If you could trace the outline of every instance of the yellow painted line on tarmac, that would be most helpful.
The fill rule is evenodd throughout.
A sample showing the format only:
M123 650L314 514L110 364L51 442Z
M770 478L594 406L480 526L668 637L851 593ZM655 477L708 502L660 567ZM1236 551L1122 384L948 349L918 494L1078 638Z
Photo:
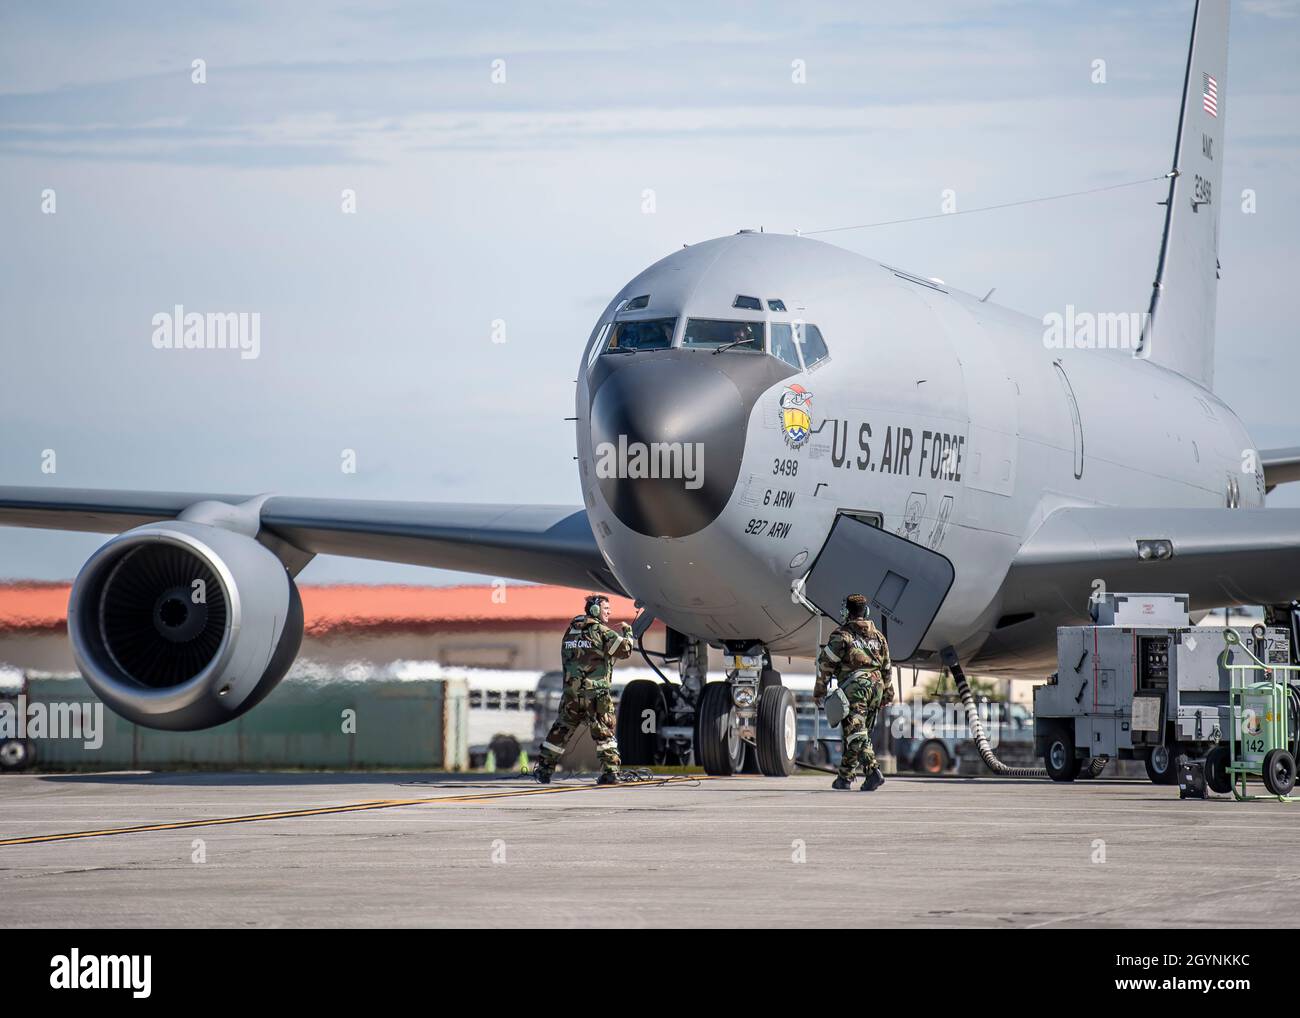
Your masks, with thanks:
M0 840L0 847L65 841L137 833L165 831L375 810L414 805L477 802L499 799L605 789L622 788L712 780L703 775L682 775L617 785L599 786L594 784L522 789L499 792L466 793L462 795L397 799L368 800L349 804L228 817L180 821L165 823L13 838Z

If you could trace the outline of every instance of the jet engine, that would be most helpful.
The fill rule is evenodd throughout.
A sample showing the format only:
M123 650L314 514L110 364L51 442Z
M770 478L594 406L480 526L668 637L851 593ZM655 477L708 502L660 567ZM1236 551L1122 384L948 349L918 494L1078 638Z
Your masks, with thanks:
M69 636L80 672L106 705L131 722L157 729L190 730L208 728L239 717L263 699L278 684L297 654L303 634L303 611L297 586L277 555L247 535L209 525L178 520L141 526L107 541L85 565L72 587L68 612Z

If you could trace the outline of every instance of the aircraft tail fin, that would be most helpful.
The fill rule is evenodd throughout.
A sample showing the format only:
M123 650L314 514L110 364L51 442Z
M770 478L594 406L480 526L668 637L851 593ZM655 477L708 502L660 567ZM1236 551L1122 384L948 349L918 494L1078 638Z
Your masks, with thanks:
M1146 325L1135 353L1177 371L1208 388L1213 380L1220 213L1223 199L1221 186L1227 86L1228 0L1197 0L1186 72L1162 244Z

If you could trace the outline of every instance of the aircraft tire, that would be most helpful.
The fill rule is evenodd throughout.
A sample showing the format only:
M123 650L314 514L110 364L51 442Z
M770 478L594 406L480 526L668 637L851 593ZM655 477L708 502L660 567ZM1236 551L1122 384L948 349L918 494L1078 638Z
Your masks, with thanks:
M707 682L701 694L696 716L695 743L695 759L708 775L727 776L740 772L744 765L745 745L732 723L733 707L729 682Z
M763 689L760 697L757 721L757 755L760 770L764 775L782 777L791 775L795 768L795 757L797 750L797 715L793 693L788 688L778 685L772 685Z
M624 688L620 697L616 721L615 731L621 762L627 766L650 766L655 764L657 730L664 714L662 693L657 682L645 679L639 679L628 683ZM645 733L643 723L645 710L654 710L656 721L654 730Z

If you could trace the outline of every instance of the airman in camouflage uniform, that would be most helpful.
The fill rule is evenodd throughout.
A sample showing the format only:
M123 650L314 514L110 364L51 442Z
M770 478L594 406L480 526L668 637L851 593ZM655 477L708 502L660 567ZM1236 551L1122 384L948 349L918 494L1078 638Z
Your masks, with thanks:
M539 782L548 783L569 738L580 725L588 723L603 769L599 784L618 784L620 761L615 733L615 712L610 690L614 660L630 657L632 647L632 629L626 622L618 632L608 626L610 607L605 595L591 595L586 600L585 613L573 619L566 630L562 645L564 688L557 718L541 746L540 759L534 774Z
M818 655L814 698L819 707L825 698L829 679L834 678L849 700L849 709L841 723L843 752L841 764L833 788L847 791L859 767L866 776L861 791L873 791L884 783L872 746L871 736L878 710L894 701L889 649L885 637L868 617L867 601L862 594L852 594L846 600L847 620L834 631Z

